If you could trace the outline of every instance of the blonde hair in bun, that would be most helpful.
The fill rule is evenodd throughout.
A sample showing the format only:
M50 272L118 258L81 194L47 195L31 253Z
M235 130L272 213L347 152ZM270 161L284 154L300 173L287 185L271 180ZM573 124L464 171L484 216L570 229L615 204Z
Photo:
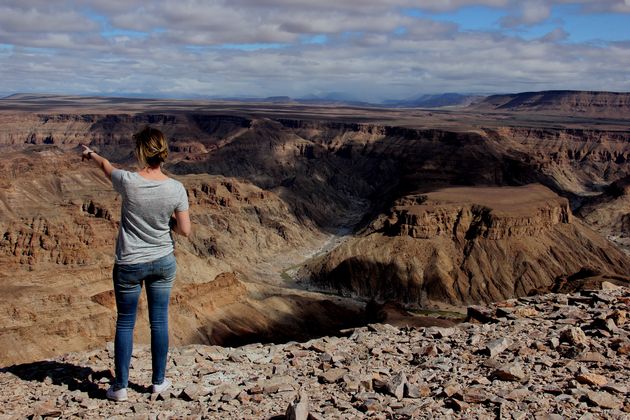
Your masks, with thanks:
M158 166L165 161L168 156L168 145L165 137L160 130L146 126L145 128L133 135L133 138L136 142L135 153L141 167L154 167Z

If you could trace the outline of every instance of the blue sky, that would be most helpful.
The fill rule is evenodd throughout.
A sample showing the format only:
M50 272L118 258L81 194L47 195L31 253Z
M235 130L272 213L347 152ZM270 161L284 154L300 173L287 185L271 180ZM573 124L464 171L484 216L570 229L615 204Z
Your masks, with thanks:
M340 92L350 98L376 102L431 93L454 92L483 94L555 89L630 91L630 0L441 0L343 0L206 0L150 1L134 0L4 0L0 6L0 94L27 92L116 95L127 94L151 97L289 96L296 97Z
M409 9L404 12L410 16L426 17L437 21L457 23L461 31L494 31L528 39L533 39L541 37L557 28L563 28L567 33L566 42L580 43L585 42L598 42L625 41L630 40L630 15L621 13L614 13L603 11L586 13L578 4L555 4L550 9L550 17L534 24L523 24L513 28L507 28L502 25L502 20L510 16L510 11L502 8L475 5L463 7L452 12L432 12L419 9Z

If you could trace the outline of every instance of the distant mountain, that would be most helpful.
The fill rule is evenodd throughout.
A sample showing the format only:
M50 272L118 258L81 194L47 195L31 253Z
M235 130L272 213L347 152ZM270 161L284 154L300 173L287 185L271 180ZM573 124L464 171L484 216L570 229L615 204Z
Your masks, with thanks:
M299 98L296 100L303 101L317 101L340 102L346 102L350 103L363 102L354 96L350 94L342 92L325 92L327 93L315 94L309 94L305 96Z
M463 107L468 106L483 99L483 96L467 95L456 93L444 93L442 94L423 94L403 100L389 100L383 101L383 105L398 107L412 107L433 108L451 106L458 106Z
M471 107L479 110L494 111L533 112L545 112L555 114L562 114L592 116L608 118L630 118L630 93L625 93L597 91L550 90L552 91L530 92L489 96Z
M303 104L322 105L340 105L363 106L374 106L374 104L360 100L350 94L339 92L327 92L329 93L317 94L309 94L299 98L295 99L295 101Z

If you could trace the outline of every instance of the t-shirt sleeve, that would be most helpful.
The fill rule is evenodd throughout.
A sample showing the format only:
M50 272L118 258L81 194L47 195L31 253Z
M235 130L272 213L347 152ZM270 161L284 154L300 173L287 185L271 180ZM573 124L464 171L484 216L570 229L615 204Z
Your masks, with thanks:
M114 169L111 174L111 180L114 188L118 193L123 194L124 189L123 182L125 171L120 169Z
M179 184L178 199L177 204L175 210L175 211L179 212L188 210L189 208L188 198L186 190L182 184L181 183Z

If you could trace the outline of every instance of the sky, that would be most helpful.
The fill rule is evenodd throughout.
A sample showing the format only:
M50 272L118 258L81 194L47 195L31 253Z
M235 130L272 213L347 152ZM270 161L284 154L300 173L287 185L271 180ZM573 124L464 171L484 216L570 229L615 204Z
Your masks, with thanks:
M127 0L0 0L0 95L35 92L44 93L185 98L290 96L296 98L316 95L375 102L449 92L472 94L508 93L554 89L630 91L630 0L203 0L151 1Z

